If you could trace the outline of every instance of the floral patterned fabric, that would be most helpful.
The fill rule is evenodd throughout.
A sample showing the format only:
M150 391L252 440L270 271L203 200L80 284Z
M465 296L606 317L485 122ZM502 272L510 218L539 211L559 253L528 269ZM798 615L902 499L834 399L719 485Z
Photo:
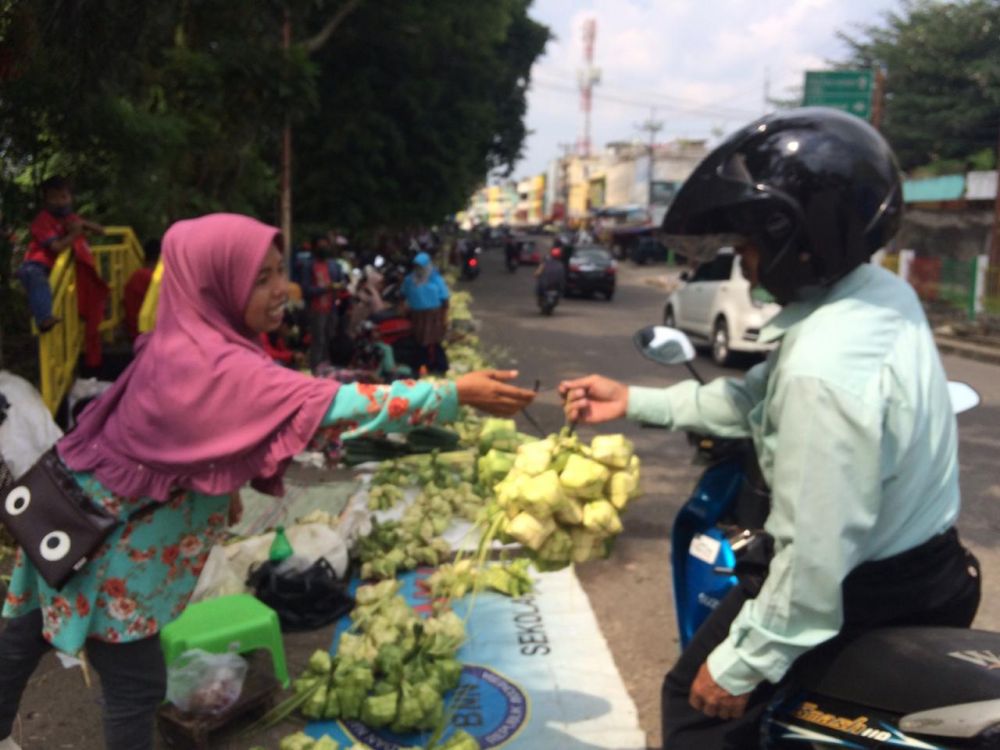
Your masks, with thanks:
M229 495L208 495L191 491L179 491L155 511L144 513L117 529L88 564L59 591L49 587L19 550L3 610L3 617L19 617L40 606L43 616L43 636L56 648L71 655L79 651L88 637L114 643L143 639L153 635L184 611L212 546L225 537L228 520ZM434 384L423 381L398 381L390 385L347 384L339 390L321 427L346 439L366 433L379 434L405 431L419 425L453 421L457 415L457 394L453 383ZM125 498L114 495L88 473L74 473L78 483L94 501L122 520L149 502L147 498Z

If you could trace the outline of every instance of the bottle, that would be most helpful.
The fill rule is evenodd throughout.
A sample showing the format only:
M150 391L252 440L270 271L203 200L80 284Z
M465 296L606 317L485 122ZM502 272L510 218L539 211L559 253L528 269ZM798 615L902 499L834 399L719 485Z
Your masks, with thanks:
M275 563L280 563L293 555L293 549L285 534L283 526L278 526L275 531L275 535L269 551L269 560Z

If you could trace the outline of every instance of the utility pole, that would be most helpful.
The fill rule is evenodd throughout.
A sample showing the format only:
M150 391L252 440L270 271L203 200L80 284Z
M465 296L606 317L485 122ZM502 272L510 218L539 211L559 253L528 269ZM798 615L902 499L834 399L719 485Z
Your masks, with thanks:
M569 213L569 195L570 191L569 178L569 167L568 163L570 154L574 151L574 144L564 143L559 143L558 146L562 152L560 159L560 180L559 191L563 208L563 220L568 219Z
M291 185L292 155L292 131L289 117L286 114L282 135L280 217L285 258L291 257L292 249L292 208ZM287 55L291 45L291 25L289 11L285 7L282 34L283 49Z
M581 98L581 110L584 115L584 129L579 148L580 154L585 158L589 158L591 154L591 115L593 86L601 82L601 71L593 63L597 24L595 19L589 18L584 23L583 31L584 43L584 67L578 70L578 81Z
M884 103L885 73L883 67L880 65L876 68L874 82L872 108L872 126L877 130L881 131L882 122L884 114Z
M656 135L664 126L664 122L655 120L655 107L651 112L650 118L644 122L635 126L640 130L647 132L649 134L648 143L648 163L647 198L647 205L650 210L652 206L654 174L655 170L655 139Z
M765 67L763 87L763 110L762 115L766 115L772 108L770 90L770 71L769 67Z

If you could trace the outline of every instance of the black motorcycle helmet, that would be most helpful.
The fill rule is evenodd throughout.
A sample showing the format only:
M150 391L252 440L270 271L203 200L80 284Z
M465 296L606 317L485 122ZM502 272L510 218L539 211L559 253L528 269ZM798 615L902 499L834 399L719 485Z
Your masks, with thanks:
M712 258L720 246L752 242L760 251L759 281L782 305L806 295L811 288L828 286L865 262L894 236L899 226L902 209L901 180L896 160L888 144L874 128L855 116L831 108L812 107L773 113L739 130L707 156L684 183L661 224L666 243L699 262Z

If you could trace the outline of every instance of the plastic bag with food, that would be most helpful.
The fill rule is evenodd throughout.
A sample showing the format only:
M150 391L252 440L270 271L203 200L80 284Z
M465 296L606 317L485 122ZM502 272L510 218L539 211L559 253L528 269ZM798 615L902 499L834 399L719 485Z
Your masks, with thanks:
M210 653L200 649L191 649L183 653L168 668L167 700L183 711L203 715L218 714L231 707L239 699L247 670L247 662L235 652L219 654Z

